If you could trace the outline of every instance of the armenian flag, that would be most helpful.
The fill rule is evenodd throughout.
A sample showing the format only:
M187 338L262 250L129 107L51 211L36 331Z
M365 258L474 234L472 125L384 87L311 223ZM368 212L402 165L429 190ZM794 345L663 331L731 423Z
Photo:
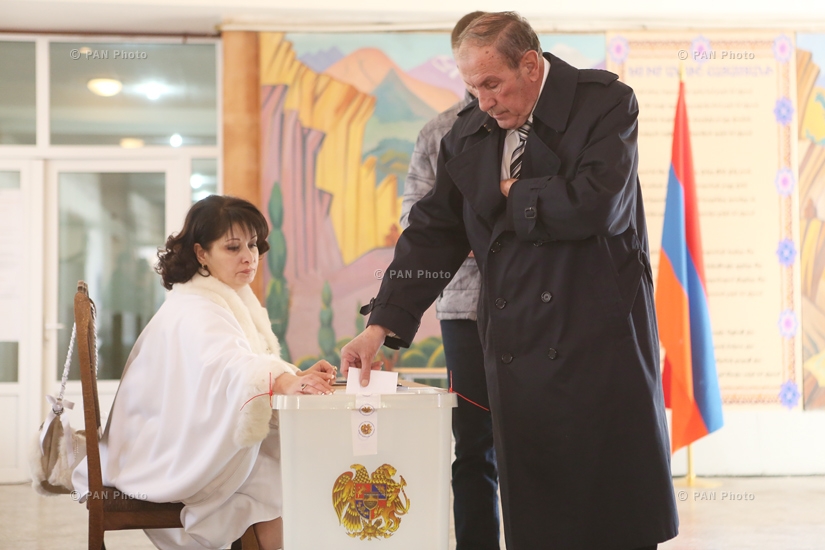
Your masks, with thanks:
M665 352L663 383L665 405L672 410L672 449L673 453L723 426L722 405L717 374L706 288L698 208L686 107L684 81L680 81L672 144L672 160L668 181L661 252L657 279L656 303L660 340Z

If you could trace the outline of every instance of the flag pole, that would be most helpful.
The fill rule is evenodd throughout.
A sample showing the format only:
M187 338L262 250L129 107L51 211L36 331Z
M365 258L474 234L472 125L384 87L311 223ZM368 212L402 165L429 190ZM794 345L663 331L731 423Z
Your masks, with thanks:
M687 446L687 469L686 482L688 485L692 485L696 482L696 478L694 466L693 455L693 445L692 443Z
M695 472L693 450L693 443L687 445L687 472L686 476L682 478L678 478L674 480L674 486L681 487L708 488L714 488L723 485L719 482L706 480L697 477Z

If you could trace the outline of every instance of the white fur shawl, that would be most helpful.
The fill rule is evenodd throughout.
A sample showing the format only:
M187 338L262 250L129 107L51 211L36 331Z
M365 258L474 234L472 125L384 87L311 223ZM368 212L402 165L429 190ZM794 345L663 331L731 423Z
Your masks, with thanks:
M269 391L270 381L285 373L294 373L298 371L296 367L280 359L280 345L272 330L267 311L261 305L248 285L236 291L213 276L205 277L197 274L187 283L175 285L173 291L185 294L195 294L206 298L232 313L243 331L254 353L274 356L275 361L268 361L260 367L250 372L247 378L248 393L250 398ZM244 406L234 438L237 444L244 447L252 445L262 440L267 436L272 412L268 398L260 397L251 400Z

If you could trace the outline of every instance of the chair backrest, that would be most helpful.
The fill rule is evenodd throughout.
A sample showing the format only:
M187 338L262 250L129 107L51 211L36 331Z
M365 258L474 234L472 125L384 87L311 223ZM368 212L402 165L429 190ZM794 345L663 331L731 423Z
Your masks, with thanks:
M79 280L74 301L74 314L77 332L76 339L79 361L83 399L89 490L94 494L98 494L103 491L99 446L101 420L98 394L97 381L95 317L96 313L95 306L88 294L88 288L85 282Z

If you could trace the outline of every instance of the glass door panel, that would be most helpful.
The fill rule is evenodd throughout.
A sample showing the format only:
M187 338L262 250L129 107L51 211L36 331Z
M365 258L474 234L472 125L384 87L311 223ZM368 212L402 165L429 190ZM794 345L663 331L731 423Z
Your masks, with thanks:
M0 171L0 382L19 382L19 345L23 323L19 316L23 306L23 297L25 293L22 287L24 272L26 231L23 220L23 196L20 183L21 175L19 171Z
M26 458L29 452L29 441L40 420L39 409L42 402L39 395L41 379L39 347L42 341L40 312L42 308L34 293L40 291L42 265L39 261L38 251L42 251L42 238L41 219L36 212L40 190L33 183L36 162L20 160L0 159L0 443L0 483L16 483L30 479Z
M90 172L59 171L57 175L58 245L58 262L57 322L62 326L57 338L58 370L62 368L63 358L68 346L73 319L73 302L78 279L89 283L90 294L97 307L97 320L99 363L99 380L119 379L128 355L138 336L162 303L165 293L154 270L158 248L164 244L166 237L166 172ZM72 379L77 379L77 369L72 369Z
M35 41L0 41L0 145L34 145L36 141L36 110Z

